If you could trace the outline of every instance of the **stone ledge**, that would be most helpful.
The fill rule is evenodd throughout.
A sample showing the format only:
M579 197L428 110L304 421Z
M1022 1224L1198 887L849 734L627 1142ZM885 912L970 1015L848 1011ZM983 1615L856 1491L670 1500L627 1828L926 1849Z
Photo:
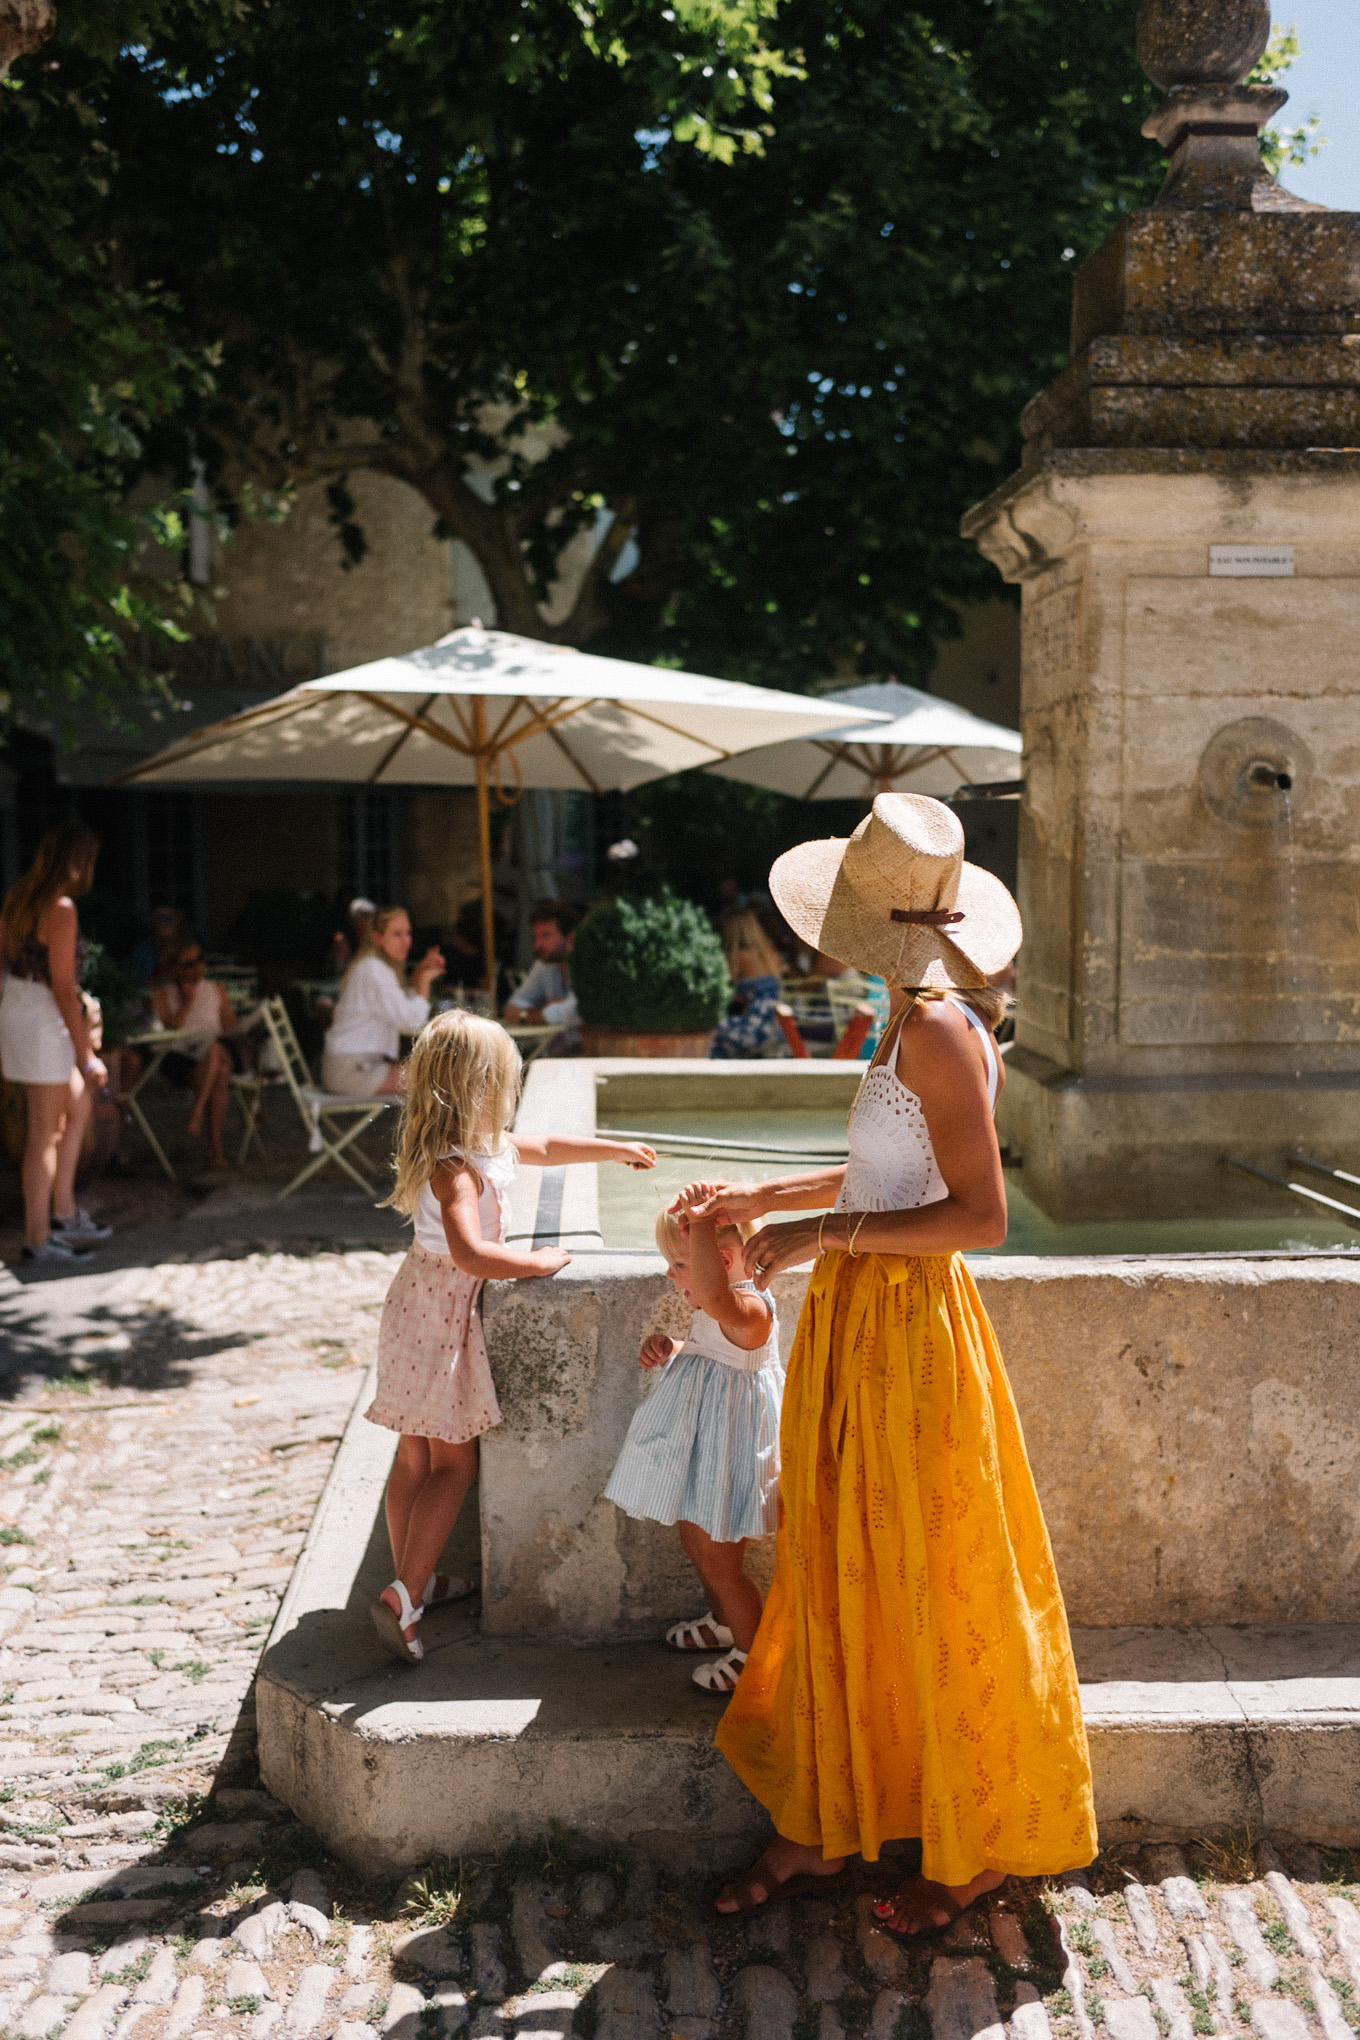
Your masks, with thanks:
M668 1830L721 1869L740 1860L767 1832L766 1818L712 1747L718 1705L690 1687L691 1663L651 1642L593 1646L485 1637L466 1609L428 1616L425 1664L408 1672L382 1653L366 1610L389 1573L380 1498L395 1439L363 1422L361 1394L265 1653L257 1684L260 1765L266 1785L355 1867L374 1875L544 1832L550 1822L645 1849L651 1836ZM1238 1625L1084 1629L1074 1633L1102 1833L1190 1835L1228 1826L1280 1827L1313 1841L1360 1842L1360 1625Z

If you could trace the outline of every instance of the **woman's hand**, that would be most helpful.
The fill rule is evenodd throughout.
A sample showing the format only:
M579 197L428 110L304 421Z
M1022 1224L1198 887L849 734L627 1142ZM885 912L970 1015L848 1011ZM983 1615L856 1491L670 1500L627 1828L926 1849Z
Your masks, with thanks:
M649 1170L655 1167L656 1151L642 1143L611 1143L608 1159L628 1166L636 1170Z
M425 996L431 983L446 971L446 959L437 946L432 946L418 964L413 974L416 987L421 996Z
M108 1073L106 1065L98 1055L91 1054L82 1065L82 1073L90 1089L98 1091L108 1083Z
M814 1259L818 1250L818 1235L823 1221L818 1218L808 1218L761 1229L743 1247L743 1259L747 1276L755 1281L757 1288L765 1290L774 1274Z
M713 1219L718 1226L750 1222L763 1215L768 1208L765 1186L758 1184L733 1184L720 1181L699 1181L686 1185L669 1208L669 1214L678 1218L684 1230L690 1218Z
M551 1276L569 1264L572 1258L568 1251L560 1247L545 1247L531 1251L528 1257L533 1275Z
M664 1367L679 1349L680 1342L663 1333L657 1332L649 1335L643 1342L639 1356L639 1367L649 1371Z

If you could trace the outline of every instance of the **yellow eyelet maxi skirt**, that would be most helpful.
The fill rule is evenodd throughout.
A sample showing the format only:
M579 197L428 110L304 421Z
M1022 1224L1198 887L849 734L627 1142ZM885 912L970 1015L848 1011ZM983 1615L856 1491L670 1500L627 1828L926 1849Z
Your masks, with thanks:
M717 1745L787 1839L876 1861L884 1840L921 1837L924 1876L957 1886L987 1868L1024 1876L1086 1866L1097 1852L1089 1760L1062 1596L1011 1393L992 1328L960 1256L912 1258L825 1253L815 1265L789 1365L781 1425L783 1515L774 1583L749 1660L716 1734Z

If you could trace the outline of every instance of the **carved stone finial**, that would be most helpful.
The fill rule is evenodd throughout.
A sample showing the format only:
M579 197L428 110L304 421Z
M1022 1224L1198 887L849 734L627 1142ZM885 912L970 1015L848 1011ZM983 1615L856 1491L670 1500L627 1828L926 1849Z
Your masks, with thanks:
M56 24L55 0L0 0L0 79L7 75L11 64L20 57L34 53L51 36Z
M1137 20L1137 50L1141 65L1152 82L1166 91L1176 86L1236 85L1244 81L1266 48L1271 27L1271 0L1141 0Z
M1141 0L1137 21L1137 50L1146 75L1166 92L1166 97L1143 124L1143 134L1160 142L1170 158L1167 177L1156 203L1165 208L1226 211L1272 211L1314 209L1282 189L1261 163L1258 135L1289 97L1280 87L1244 83L1268 44L1271 22L1270 0Z

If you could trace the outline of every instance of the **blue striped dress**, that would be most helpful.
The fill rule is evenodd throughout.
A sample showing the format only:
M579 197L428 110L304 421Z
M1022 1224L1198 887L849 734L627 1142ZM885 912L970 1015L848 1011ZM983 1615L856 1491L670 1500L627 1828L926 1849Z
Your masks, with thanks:
M670 1525L682 1520L697 1524L716 1542L730 1542L774 1532L778 1526L779 1430L784 1378L773 1299L767 1297L771 1313L770 1333L762 1347L748 1352L730 1343L715 1320L697 1310L685 1342L636 1413L604 1494L629 1515ZM733 1289L755 1290L751 1282L738 1282Z

